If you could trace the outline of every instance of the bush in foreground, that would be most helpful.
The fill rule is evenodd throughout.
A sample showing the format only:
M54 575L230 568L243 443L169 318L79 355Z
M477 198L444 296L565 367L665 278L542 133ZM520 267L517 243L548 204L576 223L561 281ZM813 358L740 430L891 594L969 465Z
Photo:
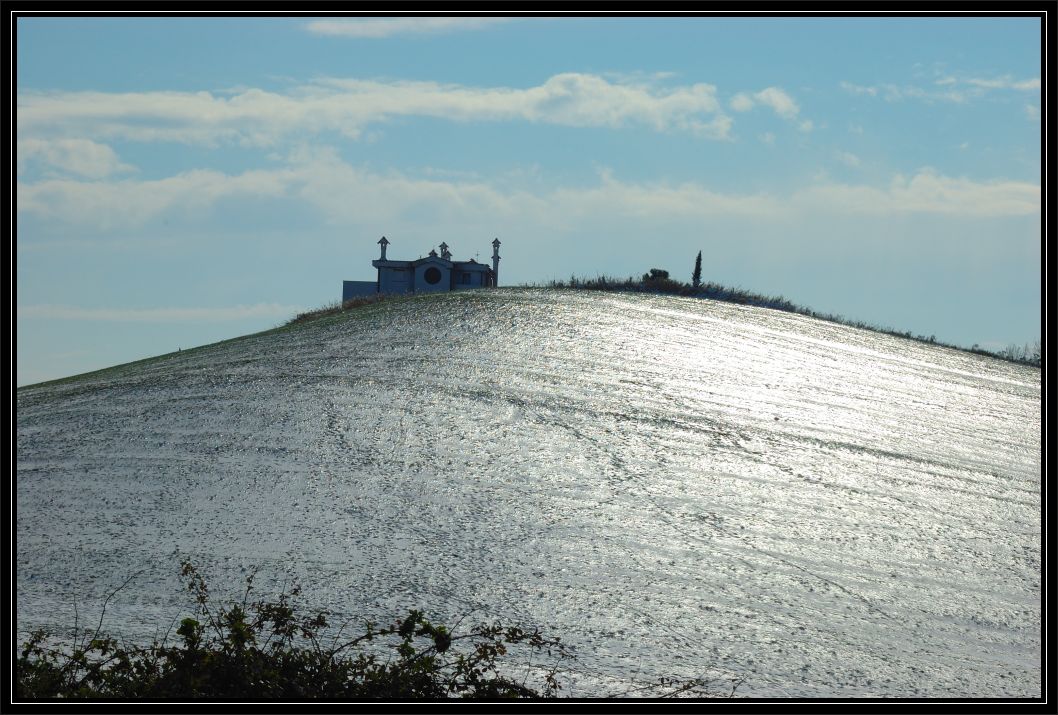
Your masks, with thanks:
M326 610L303 616L291 600L301 592L296 586L272 601L250 601L254 575L249 575L243 600L218 608L212 606L205 581L188 561L182 562L182 574L197 605L197 618L183 618L177 631L181 643L174 646L156 642L148 647L120 644L111 637L87 631L73 647L49 646L50 634L35 631L22 646L16 664L16 698L20 700L61 699L296 701L301 700L436 700L449 698L500 699L558 697L563 662L573 657L558 638L547 638L537 630L483 624L460 634L429 622L420 611L413 611L391 625L377 630L369 622L359 636L339 643L337 636L325 644L322 633L328 626ZM616 695L733 697L737 682L725 694L714 690L703 680L660 680ZM523 678L514 678L500 660L511 651L529 656L529 667L519 665Z

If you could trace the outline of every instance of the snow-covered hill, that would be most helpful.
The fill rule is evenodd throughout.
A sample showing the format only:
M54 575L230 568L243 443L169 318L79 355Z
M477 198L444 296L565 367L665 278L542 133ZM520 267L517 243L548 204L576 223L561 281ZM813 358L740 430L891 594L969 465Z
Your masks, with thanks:
M579 655L572 695L590 695L609 682L662 675L746 678L738 692L753 696L1035 697L1041 690L1041 389L1040 370L775 311L676 297L504 289L397 299L340 316L17 391L17 626L63 626L98 618L104 594L137 573L108 606L105 630L148 638L190 610L177 578L179 558L189 556L219 593L238 591L246 568L260 566L259 585L299 579L310 602L345 616L387 621L416 606L441 623L494 621L540 626L575 646Z

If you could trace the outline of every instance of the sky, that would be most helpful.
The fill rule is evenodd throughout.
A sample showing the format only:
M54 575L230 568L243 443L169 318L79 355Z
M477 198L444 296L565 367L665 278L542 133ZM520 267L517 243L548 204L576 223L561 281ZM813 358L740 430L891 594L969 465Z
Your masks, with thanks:
M1041 19L1032 17L279 17L75 17L18 17L15 30L15 271L18 386L67 376L276 327L298 312L340 300L342 280L374 280L379 237L388 237L390 259L415 259L445 241L457 260L489 260L493 238L501 241L500 285L540 283L572 276L636 276L655 266L689 282L698 250L703 254L703 280L788 299L796 304L965 346L997 349L1042 338Z

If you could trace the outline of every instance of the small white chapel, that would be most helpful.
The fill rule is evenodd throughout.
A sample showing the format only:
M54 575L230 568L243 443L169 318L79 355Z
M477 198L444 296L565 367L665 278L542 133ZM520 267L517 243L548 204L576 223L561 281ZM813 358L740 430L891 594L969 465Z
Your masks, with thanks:
M492 267L472 259L465 261L455 261L446 243L439 244L440 254L431 248L428 256L409 261L387 259L387 247L390 243L384 236L377 242L381 247L381 256L371 264L377 269L377 279L373 281L343 281L343 302L358 297L377 294L392 294L448 291L497 286L498 282L499 250L500 242L498 238L493 241Z

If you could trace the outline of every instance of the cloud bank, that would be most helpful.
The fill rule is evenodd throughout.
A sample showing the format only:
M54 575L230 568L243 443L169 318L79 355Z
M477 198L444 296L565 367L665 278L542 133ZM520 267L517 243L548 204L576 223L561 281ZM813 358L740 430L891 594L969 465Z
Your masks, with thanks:
M164 216L192 220L206 217L216 204L228 200L259 199L291 201L330 223L373 221L384 223L410 213L437 218L487 216L496 223L549 220L557 225L592 215L642 217L689 216L705 221L717 215L759 219L782 219L797 215L894 216L912 214L987 217L1038 215L1041 210L1040 186L1018 181L982 181L947 176L926 168L910 176L897 175L885 186L831 182L814 184L785 194L721 192L696 183L628 183L603 172L597 185L530 190L523 188L505 189L484 181L425 178L394 172L378 173L343 162L329 151L293 155L284 167L233 174L198 170L158 180L80 181L72 178L17 185L18 214L44 220L91 226L103 231L121 227L137 227ZM852 166L859 160L849 153L836 158Z
M49 140L32 138L18 141L16 145L18 174L23 174L30 165L40 165L47 171L70 174L95 179L107 177L114 174L135 171L135 167L122 163L111 147L85 139L55 139Z
M425 82L346 79L321 79L282 94L253 88L227 94L167 91L132 93L74 92L28 92L18 95L19 136L27 138L84 138L146 142L161 141L210 146L231 142L254 146L274 145L287 136L333 132L352 138L358 137L366 126L398 117L430 117L462 122L517 121L578 127L644 127L659 132L685 132L711 139L728 139L732 121L722 110L713 85L697 84L665 88L646 83L616 83L592 74L566 73L553 76L540 85L524 89L504 87L481 88Z

